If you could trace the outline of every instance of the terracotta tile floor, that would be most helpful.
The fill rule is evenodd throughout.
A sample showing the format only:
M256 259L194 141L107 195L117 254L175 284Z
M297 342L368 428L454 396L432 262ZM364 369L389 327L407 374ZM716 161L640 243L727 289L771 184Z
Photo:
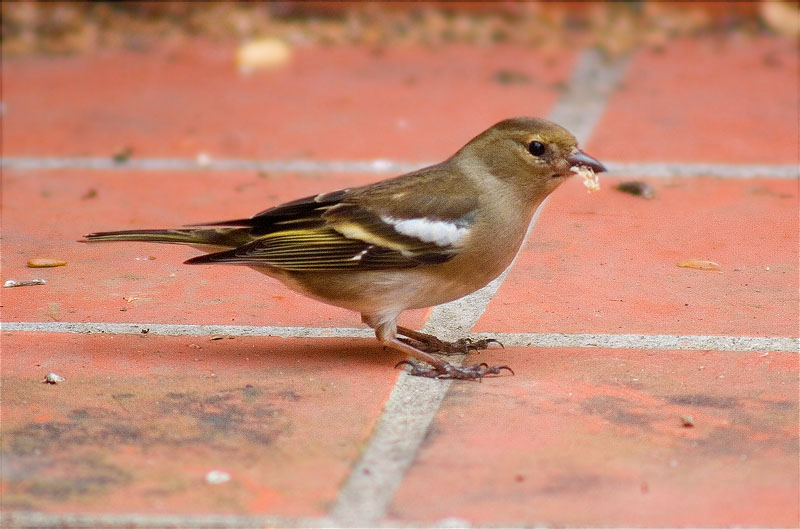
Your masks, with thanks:
M479 360L493 364L511 361L518 372L511 383L453 384L432 426L425 444L389 508L390 516L399 521L438 520L454 516L481 524L513 525L524 519L551 526L791 526L796 523L797 481L797 355L793 353L751 353L574 349L511 349L481 353ZM684 427L681 417L691 417L694 427ZM445 491L428 495L423 491Z
M47 285L2 289L2 508L7 526L22 525L38 516L52 526L71 525L66 516L103 516L107 526L156 524L159 515L174 515L175 525L200 526L206 516L264 515L278 525L337 524L327 516L370 440L401 373L392 366L402 358L366 338L303 338L310 328L359 328L359 316L305 299L247 269L183 266L192 249L150 245L85 246L74 242L87 231L164 226L245 216L293 198L382 179L382 174L329 171L183 170L77 169L70 159L111 156L130 148L135 159L176 158L191 162L201 151L216 159L362 161L383 158L411 164L444 158L494 121L514 115L550 115L581 55L573 51L535 51L513 47L387 50L379 56L359 49L303 49L284 70L241 76L232 68L231 49L199 44L189 49L3 61L3 158L59 159L62 167L2 168L2 280L44 278ZM586 150L604 161L757 164L766 169L746 179L694 177L657 178L640 174L657 192L653 201L616 192L619 176L607 175L598 194L588 195L578 181L570 181L552 197L509 274L472 329L476 332L735 337L798 338L798 179L777 178L769 168L797 162L797 53L791 41L763 38L750 41L687 40L670 43L662 53L637 52L586 143ZM376 523L387 525L696 526L797 527L800 514L798 464L798 350L766 345L763 350L510 347L473 354L468 360L512 364L517 376L452 384ZM293 337L88 333L89 324L187 325L282 326L299 329ZM690 256L716 261L719 272L679 268L675 263ZM32 270L25 263L35 256L64 258L67 267ZM405 324L422 329L432 312L420 309L404 316ZM527 82L499 84L496 73L518 71ZM213 485L207 478L210 470L226 471L230 481ZM67 378L56 386L39 382L51 370Z
M282 516L323 515L365 442L397 375L386 365L401 360L396 354L378 355L371 343L364 340L291 340L275 338L243 338L216 340L181 337L14 333L3 337L3 348L16 354L4 356L4 405L3 428L6 433L4 509L22 510L161 513L166 512L268 512ZM234 477L232 488L202 484L206 472L222 468ZM69 381L55 387L39 383L40 371L57 371Z
M798 182L768 179L724 180L697 177L692 179L648 179L658 197L652 201L613 191L588 197L580 182L571 181L551 197L546 210L520 254L512 270L474 330L484 332L529 332L533 326L539 332L572 332L770 336L793 336L798 330L798 222ZM721 265L719 272L676 267L677 262L690 258L708 259ZM603 180L607 190L618 184L619 179L612 177Z
M681 40L672 43L661 51L642 51L635 56L628 74L617 92L613 95L606 111L587 147L599 156L614 160L740 163L797 163L797 120L789 119L796 109L798 54L791 40L762 38L743 40Z

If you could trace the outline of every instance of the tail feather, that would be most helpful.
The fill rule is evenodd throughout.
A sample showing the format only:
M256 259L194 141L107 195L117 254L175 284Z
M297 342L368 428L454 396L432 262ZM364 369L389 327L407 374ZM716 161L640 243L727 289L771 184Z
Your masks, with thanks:
M127 230L91 233L84 236L82 242L117 242L121 241L134 242L148 242L172 244L180 244L194 246L208 246L216 248L234 248L252 241L253 239L248 228L238 228L200 229L190 228L188 229L169 229Z

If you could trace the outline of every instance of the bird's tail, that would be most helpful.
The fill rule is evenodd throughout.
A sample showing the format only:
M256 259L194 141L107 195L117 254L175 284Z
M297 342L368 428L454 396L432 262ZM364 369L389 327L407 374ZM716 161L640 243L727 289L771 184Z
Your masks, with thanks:
M253 239L248 228L188 228L184 229L163 229L129 230L91 233L83 236L82 242L116 242L120 241L137 242L150 242L172 244L180 244L206 248L228 249L237 247L252 241Z

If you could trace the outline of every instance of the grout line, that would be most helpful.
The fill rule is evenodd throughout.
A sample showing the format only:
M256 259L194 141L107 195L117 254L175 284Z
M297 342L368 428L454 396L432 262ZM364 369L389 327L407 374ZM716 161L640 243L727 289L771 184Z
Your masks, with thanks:
M452 381L410 376L402 371L387 401L366 447L341 487L337 498L329 514L337 526L348 527L372 527L379 523L385 516L392 498L414 459L434 417ZM450 360L455 366L461 362Z
M190 528L195 529L232 529L261 527L294 528L300 527L315 528L339 527L330 518L286 518L273 516L220 514L187 515L173 514L138 514L134 513L112 514L47 513L31 511L11 511L0 515L1 528L90 528L94 529L113 528L149 529L155 527L166 529ZM404 522L400 521L380 522L373 525L376 529L420 529L432 527L443 527L481 529L496 529L498 524L472 524L467 520L459 518L445 518L427 523ZM549 526L544 524L519 523L505 525L505 527L539 529L553 529L559 526ZM767 526L737 526L746 529L763 529ZM692 526L702 529L707 526ZM612 525L608 529L618 529Z
M799 165L765 164L743 164L691 163L655 162L609 162L604 164L608 170L608 174L612 176L633 177L663 178L708 177L724 179L746 179L759 178L792 179L800 178L800 169Z
M112 514L54 513L29 511L12 511L3 513L0 517L0 527L25 529L54 528L117 529L121 528L142 529L158 528L163 529L231 529L265 527L288 528L322 528L343 527L334 523L330 518L314 517L293 518L262 515L210 514L191 515L173 514L140 514L134 513ZM403 521L385 521L376 523L370 526L376 529L423 529L433 527L448 528L497 529L500 525L489 523L472 523L465 519L454 517L449 517L424 523ZM506 524L501 527L524 529L555 529L563 526L551 526L540 523L523 522ZM742 529L766 529L767 526L758 526L736 525ZM627 526L611 526L607 529L623 529ZM700 529L711 528L711 526L691 526Z
M167 528L206 528L210 529L266 527L297 527L320 528L331 527L331 521L326 518L284 518L271 516L219 514L187 515L151 514L96 514L68 513L60 514L29 511L5 512L0 520L3 527L24 528L60 528L64 527L77 528Z
M124 162L115 162L111 157L2 157L0 161L0 167L8 169L27 170L77 169L96 170L196 171L200 170L233 171L262 171L308 173L328 172L367 173L387 173L408 172L431 164L395 161L382 159L376 159L363 161L349 160L261 160L221 158L202 162L189 158L132 158Z
M1 322L0 327L1 331L46 332L88 334L144 334L167 336L204 336L217 335L243 337L251 336L264 337L301 338L375 338L374 331L366 328L341 328L290 326L255 326L233 325L191 324L133 323L74 322Z
M612 60L606 58L599 49L586 49L580 55L566 88L552 109L548 118L564 127L574 135L580 145L585 146L602 115L610 98L624 77L631 60L630 55Z
M763 337L712 335L643 335L639 334L541 333L475 333L475 338L495 338L506 346L535 347L594 348L655 350L683 350L741 352L775 352L800 353L800 338L788 337Z
M651 350L682 350L742 352L777 352L800 353L800 338L714 335L663 335L583 333L469 333L471 338L495 338L508 347L636 349ZM48 322L2 322L0 326L1 332L42 332L88 334L138 335L146 328L149 336L206 336L217 335L241 337L325 338L353 338L374 339L374 332L365 328L342 328L270 326L204 325L145 323L92 323ZM426 328L426 332L444 331L443 326L449 324L446 314L454 314L453 306L443 305L438 317L435 309ZM460 322L455 322L453 326L464 329ZM477 319L474 313L468 317ZM433 324L438 318L441 322ZM468 335L465 331L460 337Z
M116 171L131 170L154 171L257 171L303 173L348 173L399 174L429 166L436 162L408 162L384 159L364 160L275 160L219 159L203 164L189 158L135 158L123 163L118 163L109 158L99 157L45 157L0 157L0 168L18 170L61 170L66 169ZM746 164L655 162L624 162L603 160L611 176L661 178L710 177L728 179L766 178L787 179L800 178L800 168L794 164Z
M354 466L329 514L339 525L354 526L372 526L385 518L395 493L419 451L428 430L452 382L448 380L426 379L401 373L361 457ZM609 96L621 79L630 60L626 57L606 64L597 51L588 50L581 53L568 84L568 88L551 111L551 119L559 122L572 131L580 142L585 142L602 114ZM480 290L452 302L435 307L423 331L449 339L452 332L467 333L478 320L508 273L508 268L499 277ZM547 201L540 204L527 231L535 224ZM580 111L572 112L575 106L580 106Z

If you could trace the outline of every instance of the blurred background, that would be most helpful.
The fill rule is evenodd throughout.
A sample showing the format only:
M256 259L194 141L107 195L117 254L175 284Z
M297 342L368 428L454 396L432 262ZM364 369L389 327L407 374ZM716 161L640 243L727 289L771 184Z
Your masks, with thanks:
M641 45L657 48L673 37L738 33L742 38L773 32L797 37L796 8L793 2L660 2L656 1L606 2L268 2L45 2L22 1L3 3L3 47L6 54L16 56L38 53L61 55L115 48L142 50L167 43L202 37L219 42L235 42L267 36L279 38L291 46L326 45L364 45L377 50L386 45L437 45L455 43L489 45L506 42L536 47L559 46L597 46L611 55L627 52Z
M627 56L652 57L637 80L649 84L641 99L625 93L630 82L619 83L614 103L628 106L630 125L613 118L639 138L641 105L652 106L650 124L656 133L680 136L672 150L661 152L648 145L615 141L613 148L595 136L596 153L617 159L766 162L785 151L747 153L742 147L747 138L715 138L730 147L702 155L703 138L694 137L689 122L676 116L671 92L689 80L706 79L710 84L693 89L680 112L693 119L704 112L717 130L748 129L780 142L793 127L750 129L764 112L780 112L793 102L781 91L769 108L752 104L743 110L749 118L733 117L729 109L738 105L738 95L723 105L730 72L714 62L718 53L741 55L739 70L765 66L778 78L740 79L742 91L764 90L749 84L778 84L795 62L799 10L793 2L449 2L445 3L271 2L3 2L2 45L4 62L6 153L29 154L115 156L117 160L140 156L193 156L203 161L221 157L295 158L394 158L419 163L442 159L490 124L513 115L547 115L569 84L570 76L583 50L595 50L609 62ZM658 76L676 67L669 80Z

